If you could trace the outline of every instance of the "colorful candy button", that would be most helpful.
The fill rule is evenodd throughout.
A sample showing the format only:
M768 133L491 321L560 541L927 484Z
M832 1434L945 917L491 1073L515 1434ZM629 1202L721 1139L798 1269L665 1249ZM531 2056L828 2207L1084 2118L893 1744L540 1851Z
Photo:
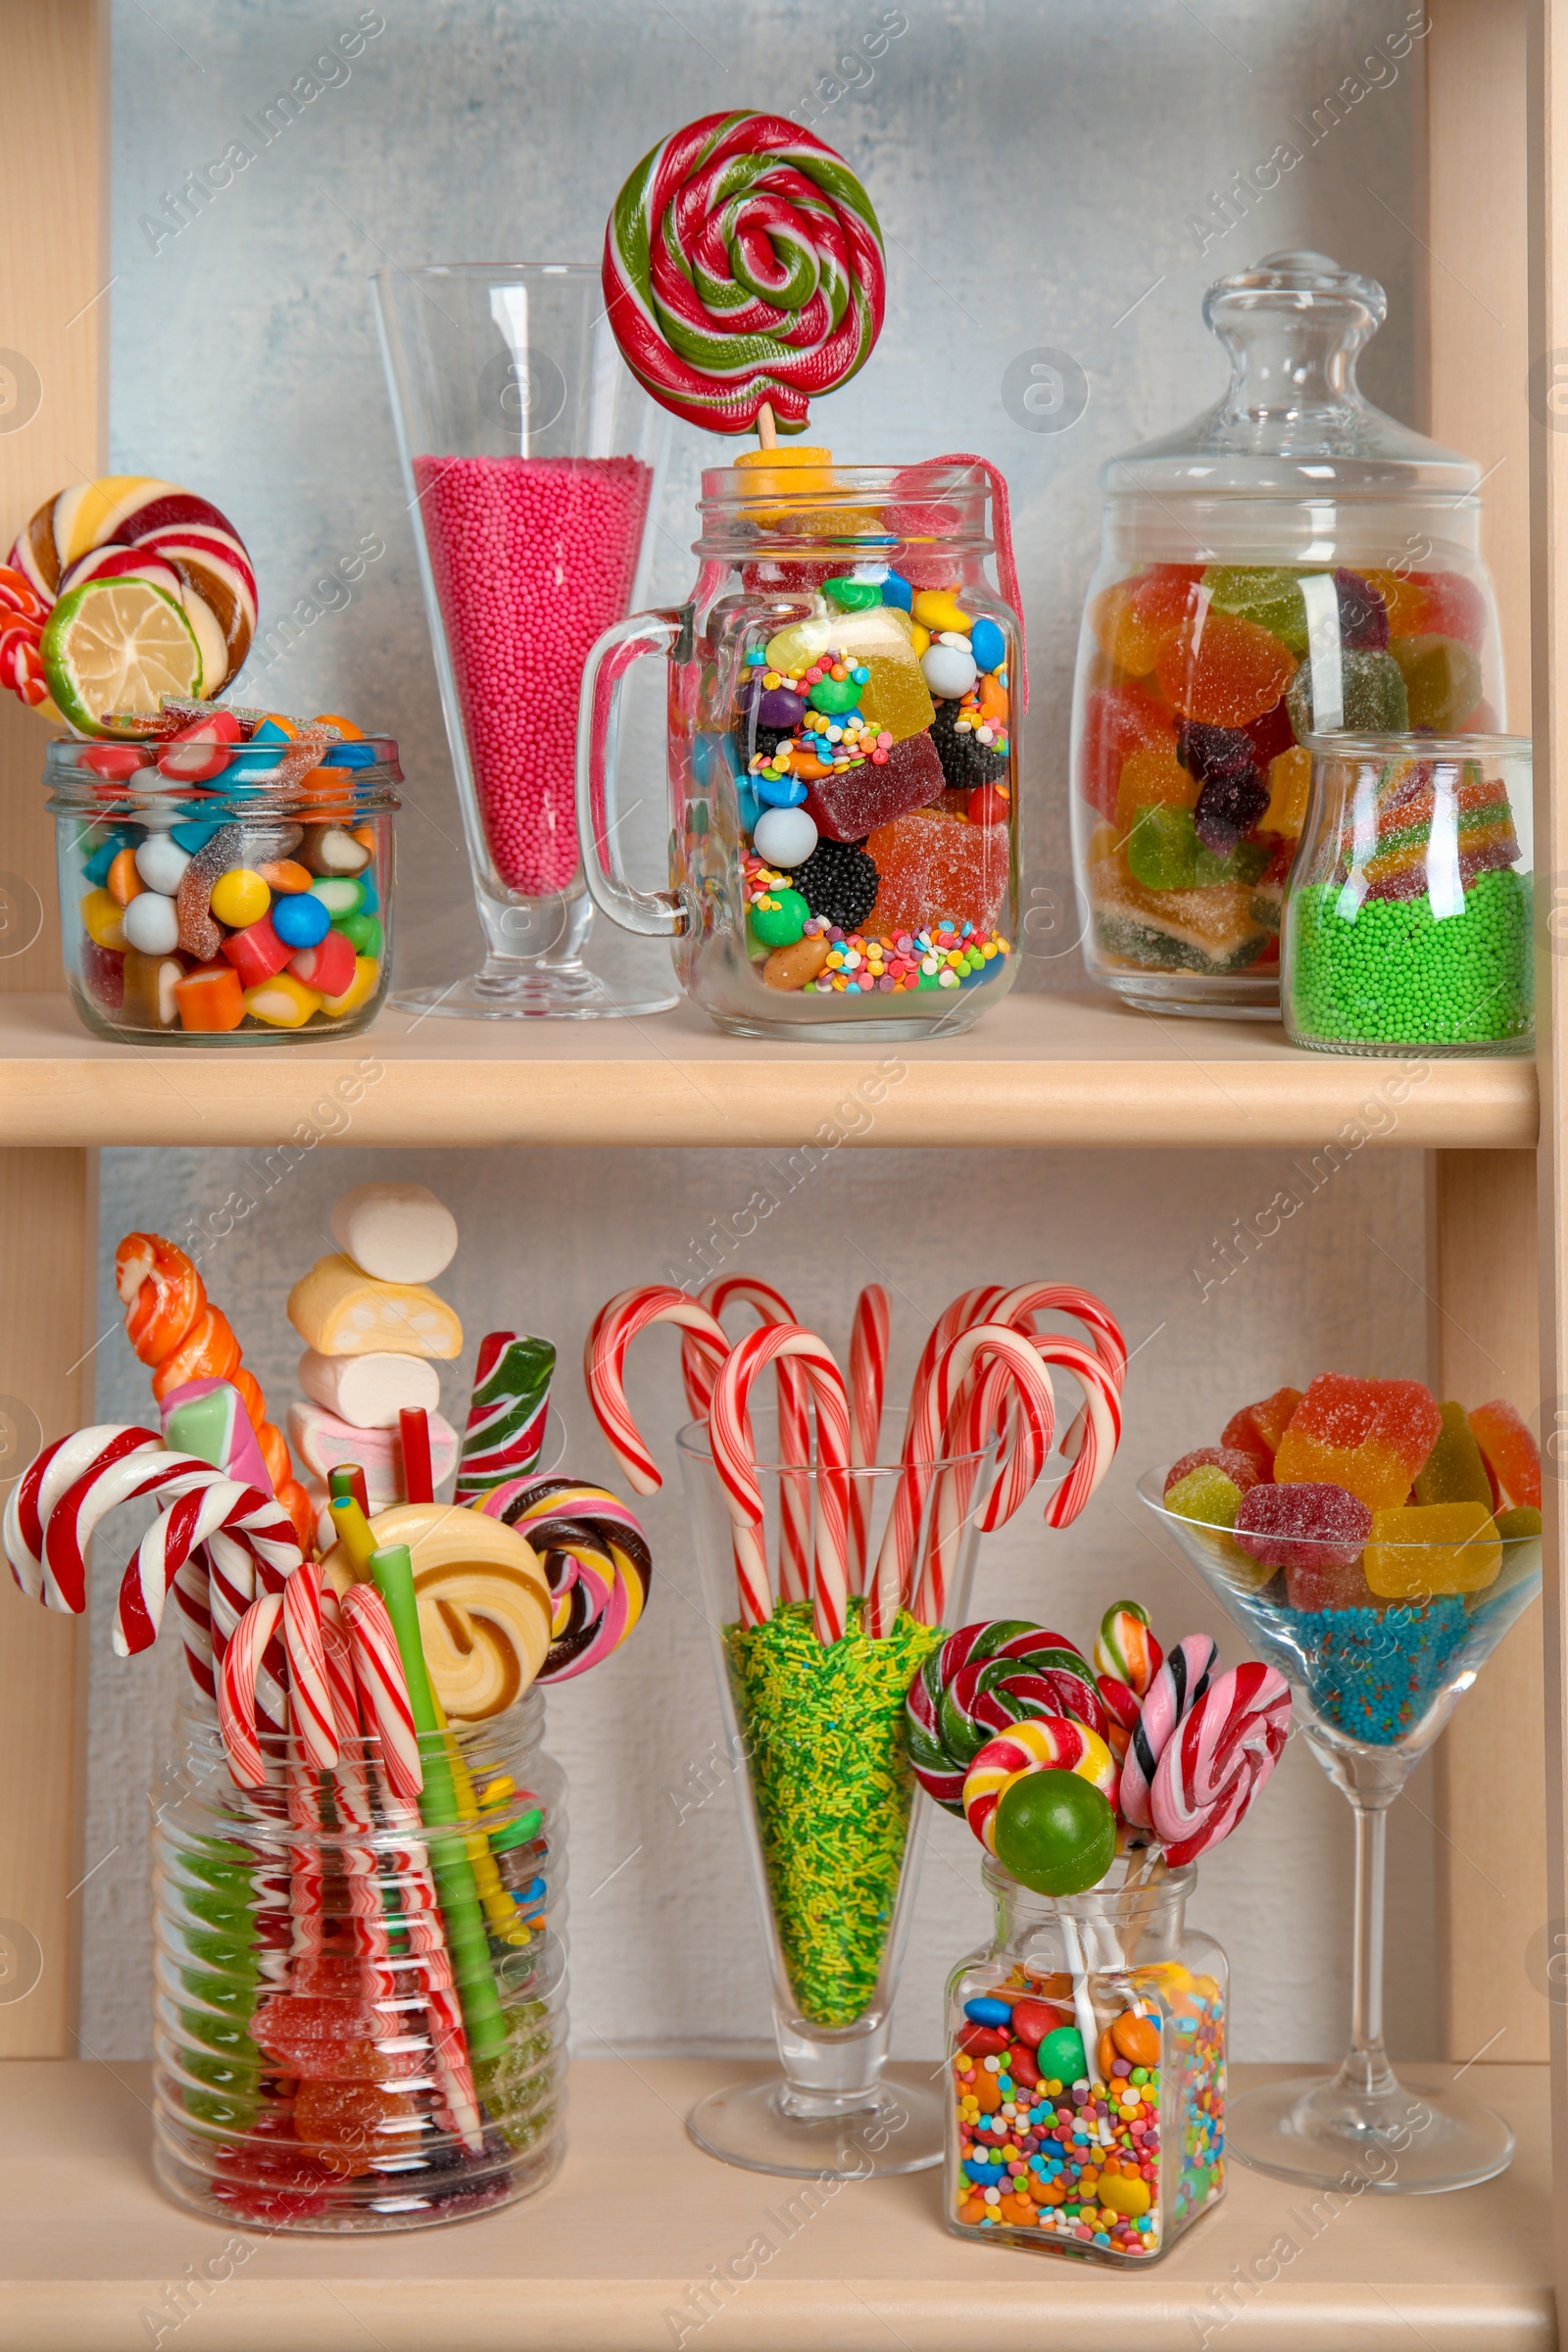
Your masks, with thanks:
M268 911L271 895L267 883L255 869L240 867L231 869L220 876L214 885L210 900L211 911L217 920L237 928L254 923Z
M291 894L278 897L271 903L270 917L275 935L293 951L315 947L324 938L330 925L328 908L308 888ZM359 917L354 919L368 921L374 918Z

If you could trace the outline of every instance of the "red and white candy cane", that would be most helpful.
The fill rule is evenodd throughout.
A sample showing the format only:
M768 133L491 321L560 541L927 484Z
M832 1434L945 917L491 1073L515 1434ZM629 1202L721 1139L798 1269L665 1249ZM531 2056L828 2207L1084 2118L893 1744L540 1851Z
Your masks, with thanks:
M1289 1686L1274 1668L1250 1660L1218 1677L1190 1712L1161 1754L1150 1790L1152 1827L1164 1845L1167 1865L1179 1868L1232 1834L1275 1767L1289 1733L1292 1709Z
M354 1585L342 1598L362 1714L368 1733L379 1742L382 1767L393 1794L406 1800L418 1795L423 1786L422 1765L401 1655L385 1602L372 1585Z
M671 1323L704 1339L716 1363L721 1363L729 1352L729 1342L721 1326L706 1307L670 1286L651 1286L624 1291L610 1300L596 1318L585 1343L584 1373L590 1403L622 1470L638 1494L656 1494L663 1481L626 1405L623 1381L624 1361L631 1340L655 1323Z
M1060 1312L1083 1324L1089 1333L1091 1348L1101 1361L1118 1398L1125 1381L1127 1354L1122 1329L1102 1300L1074 1285L1036 1283L1019 1287L999 1300L992 1319L1033 1333L1036 1315ZM1092 1416L1087 1400L1060 1439L1060 1450L1065 1460L1076 1460L1086 1442ZM1048 1524L1064 1524L1068 1521L1052 1521Z
M318 1564L305 1563L286 1578L282 1599L284 1654L287 1666L291 1732L298 1738L304 1756L316 1769L330 1769L338 1761L339 1749L334 1699L324 1642L321 1570Z
M286 1721L286 1704L281 1690L272 1691L265 1663L266 1653L277 1631L284 1607L283 1594L271 1592L261 1595L241 1616L226 1646L217 1682L220 1728L233 1780L242 1789L265 1787L269 1775L263 1736L279 1732Z
M850 1452L852 1467L860 1470L875 1464L879 1448L890 1348L890 1304L886 1291L879 1285L868 1285L858 1294L852 1326L849 1360L849 1387L851 1421ZM859 1595L865 1592L873 1481L857 1477L851 1486L849 1526L850 1571L853 1592Z
M130 1656L149 1648L157 1637L168 1592L191 1552L220 1530L242 1537L257 1562L259 1582L274 1591L282 1578L303 1559L293 1522L275 1498L228 1479L205 1464L194 1465L181 1493L146 1534L121 1583L112 1642L118 1655Z
M785 1601L803 1600L809 1595L810 1519L810 1429L808 1388L804 1371L792 1357L779 1357L776 1367L780 1465L803 1464L800 1475L781 1474L780 1594ZM799 1325L792 1307L774 1287L755 1277L740 1275L719 1278L703 1293L702 1302L719 1322L730 1305L752 1306L763 1325ZM688 1328L681 1336L682 1368L688 1403L695 1419L708 1419L720 1362L702 1335Z
M944 1622L952 1570L969 1519L980 1458L995 1440L1003 1441L996 1482L980 1510L979 1525L986 1533L1004 1523L1040 1477L1052 1448L1055 1416L1053 1385L1035 1341L1008 1326L987 1323L958 1334L939 1359L923 1399L921 1444L935 1458L950 1457L938 1485L923 1566L907 1587L912 1613L930 1626Z
M845 1632L848 1601L847 1511L849 1406L842 1374L823 1341L798 1326L774 1325L746 1336L726 1359L714 1390L710 1425L713 1460L725 1493L734 1528L742 1623L751 1627L768 1621L772 1606L762 1527L764 1509L752 1442L749 1397L754 1378L782 1354L798 1359L805 1368L816 1413L817 1452L815 1544L812 1588L813 1621L818 1641L837 1642Z

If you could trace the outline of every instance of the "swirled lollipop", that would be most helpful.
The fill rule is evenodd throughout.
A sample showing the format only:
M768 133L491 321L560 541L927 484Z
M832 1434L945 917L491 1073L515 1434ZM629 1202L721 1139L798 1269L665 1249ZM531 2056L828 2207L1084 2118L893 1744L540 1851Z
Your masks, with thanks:
M805 429L809 399L848 380L867 359L882 325L886 284L881 231L866 192L841 156L794 122L770 114L741 112L707 116L665 138L646 155L620 190L607 228L602 282L611 325L629 368L657 401L689 422L734 434L755 428L765 406L785 435Z
M547 1477L508 1482L488 1493L479 1507L518 1530L543 1562L553 1603L551 1642L537 1679L541 1682L568 1680L600 1662L623 1642L639 1622L651 1585L652 1555L643 1531L630 1510L610 1491L569 1477Z
M1069 1717L1104 1743L1108 1728L1105 1707L1087 1662L1066 1637L1021 1621L1002 1620L962 1627L925 1661L906 1699L906 1744L917 1779L938 1803L956 1814L963 1811L965 1775L976 1754L995 1737L1023 1722L1052 1717Z

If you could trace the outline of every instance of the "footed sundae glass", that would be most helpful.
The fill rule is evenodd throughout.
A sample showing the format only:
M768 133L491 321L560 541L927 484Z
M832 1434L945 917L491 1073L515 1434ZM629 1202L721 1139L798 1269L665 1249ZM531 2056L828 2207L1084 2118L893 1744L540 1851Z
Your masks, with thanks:
M599 636L642 602L669 424L623 366L605 316L598 267L549 264L386 268L372 273L377 317L486 960L477 974L443 986L398 992L394 1002L422 1012L468 1018L630 1016L669 1008L677 1000L667 989L615 989L584 959L593 909L584 882L574 816L576 720L584 658Z
M1515 2135L1492 2108L1460 2089L1411 2091L1399 2082L1384 2049L1382 2008L1387 1816L1414 1766L1427 1753L1489 1656L1541 1590L1541 1534L1505 1532L1513 1512L1464 1544L1345 1544L1293 1535L1246 1538L1165 1509L1165 1471L1153 1470L1139 1480L1139 1495L1178 1544L1258 1654L1291 1681L1298 1723L1316 1758L1352 1808L1357 1844L1350 2050L1336 2074L1263 2084L1231 2100L1227 2116L1227 2149L1256 2169L1298 2183L1337 2184L1353 2169L1368 2188L1396 2193L1433 2192L1476 2184L1507 2168Z

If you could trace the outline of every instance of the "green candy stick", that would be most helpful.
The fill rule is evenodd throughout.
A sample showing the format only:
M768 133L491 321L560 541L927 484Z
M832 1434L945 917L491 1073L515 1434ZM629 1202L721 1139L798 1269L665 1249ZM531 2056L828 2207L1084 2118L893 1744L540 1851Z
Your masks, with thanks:
M376 1548L369 1560L370 1577L385 1602L401 1655L422 1763L423 1783L418 1808L427 1831L452 1825L456 1835L428 1838L430 1861L445 1917L456 1983L472 2056L479 2059L502 2051L508 2038L506 2018L496 1989L483 1912L461 1823L460 1803L422 1648L409 1547L401 1544Z

